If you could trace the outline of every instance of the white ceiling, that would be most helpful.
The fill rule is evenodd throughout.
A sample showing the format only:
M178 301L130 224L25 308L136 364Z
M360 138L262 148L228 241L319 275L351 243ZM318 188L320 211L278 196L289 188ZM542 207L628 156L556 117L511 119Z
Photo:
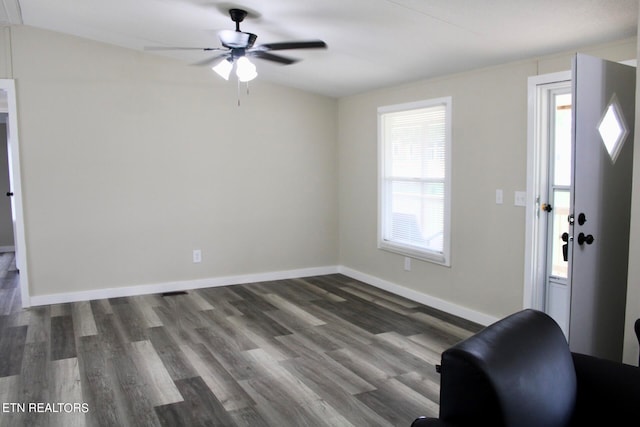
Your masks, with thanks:
M328 50L298 50L277 52L303 60L295 64L284 66L256 59L260 79L332 96L343 96L381 87L542 55L573 50L580 47L637 36L638 0L267 0L241 0L237 2L194 0L0 0L0 23L22 23L139 50L147 46L220 47L216 31L235 28L227 12L229 8L238 7L250 11L250 15L241 25L241 30L258 34L257 44L295 40L322 39L328 44ZM171 56L190 64L210 57L210 52L175 52L149 53Z

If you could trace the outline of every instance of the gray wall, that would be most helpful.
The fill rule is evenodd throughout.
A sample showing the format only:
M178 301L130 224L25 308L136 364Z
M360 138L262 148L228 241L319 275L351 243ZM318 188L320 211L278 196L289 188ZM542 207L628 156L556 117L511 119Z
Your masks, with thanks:
M14 242L13 225L11 211L11 202L9 198L5 197L5 193L9 191L10 187L9 176L8 161L6 123L3 121L6 114L0 114L0 248L9 249L14 246Z

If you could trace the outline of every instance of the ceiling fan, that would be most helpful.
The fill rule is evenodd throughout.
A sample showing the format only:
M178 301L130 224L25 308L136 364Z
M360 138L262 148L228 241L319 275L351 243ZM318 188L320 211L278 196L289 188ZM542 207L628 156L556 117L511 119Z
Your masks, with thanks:
M222 77L227 80L235 64L237 77L242 82L248 82L257 76L256 67L249 61L250 57L266 60L284 65L291 65L299 60L271 53L273 51L299 49L326 48L326 44L323 40L294 41L271 43L255 45L257 34L240 31L240 24L249 13L243 9L231 8L229 12L231 19L235 24L235 30L222 30L218 34L222 47L209 47L205 48L189 47L148 47L144 50L188 50L219 51L224 52L193 65L211 66L217 62L212 68Z

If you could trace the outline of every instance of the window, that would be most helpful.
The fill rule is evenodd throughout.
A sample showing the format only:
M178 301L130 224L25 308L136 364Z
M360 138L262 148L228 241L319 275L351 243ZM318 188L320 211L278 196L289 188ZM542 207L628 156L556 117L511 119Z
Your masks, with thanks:
M420 102L382 107L378 108L379 172L379 214L378 247L407 256L443 264L450 265L449 246L450 233L451 117L451 97L447 97Z

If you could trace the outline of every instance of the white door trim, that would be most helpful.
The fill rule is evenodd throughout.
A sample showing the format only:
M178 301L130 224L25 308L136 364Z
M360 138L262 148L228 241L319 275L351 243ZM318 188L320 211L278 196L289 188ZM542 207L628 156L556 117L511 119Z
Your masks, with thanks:
M27 251L25 235L22 196L21 173L19 138L15 84L14 79L0 79L0 90L5 91L7 96L8 128L8 142L11 148L11 162L12 166L11 175L12 189L14 194L13 201L15 212L15 227L16 265L19 269L19 273L22 307L30 307L29 283L27 263Z
M540 186L541 178L539 174L543 151L539 134L542 122L547 118L542 117L538 108L539 86L562 82L571 80L571 71L560 72L529 77L528 82L527 157L527 188L525 242L525 254L523 308L533 308L542 310L544 306L544 282L545 272L543 267L544 263L539 262L541 256L546 252L546 248L540 248L538 244L540 231L538 211L540 202L538 198L541 191Z

